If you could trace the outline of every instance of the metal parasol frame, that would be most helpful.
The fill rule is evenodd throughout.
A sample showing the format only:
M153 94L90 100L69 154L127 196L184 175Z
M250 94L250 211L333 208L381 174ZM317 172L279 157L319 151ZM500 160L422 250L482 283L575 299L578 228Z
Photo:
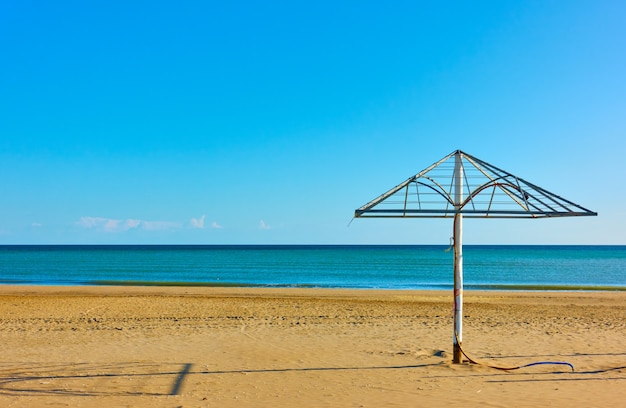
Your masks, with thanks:
M359 208L355 212L355 218L453 218L454 278L454 314L453 363L462 363L463 260L462 248L463 218L542 218L576 216L596 216L596 213L460 150L456 150L435 163Z

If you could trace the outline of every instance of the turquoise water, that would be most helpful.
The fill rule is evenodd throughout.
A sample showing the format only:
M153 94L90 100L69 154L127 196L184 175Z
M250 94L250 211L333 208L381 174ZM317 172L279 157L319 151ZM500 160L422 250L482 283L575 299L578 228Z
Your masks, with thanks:
M405 289L451 289L453 281L453 253L442 246L296 246L0 246L0 284L71 285L134 284L150 285L163 284L226 286L248 286ZM479 246L465 245L464 250L464 285L466 289L535 289L539 290L576 289L626 290L626 246Z

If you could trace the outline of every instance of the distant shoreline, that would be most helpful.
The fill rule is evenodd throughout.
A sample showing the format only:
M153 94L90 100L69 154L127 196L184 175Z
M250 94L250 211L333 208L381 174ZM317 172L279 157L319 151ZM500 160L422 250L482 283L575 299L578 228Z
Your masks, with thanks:
M405 292L442 292L446 293L452 290L452 286L432 288L382 288L335 286L324 286L304 284L300 285L275 285L249 284L222 282L169 282L147 281L90 281L92 282L63 284L55 283L50 284L25 282L14 283L0 282L0 287L40 287L44 288L51 287L79 288L84 287L137 287L192 288L224 288L283 289L305 289L362 291L369 292L374 291ZM500 292L513 292L517 293L528 292L626 292L626 286L588 285L551 285L515 284L510 285L500 284L483 284L473 285L464 286L464 291L493 293Z
M0 249L4 248L11 249L46 248L53 249L57 248L62 249L81 248L100 249L118 248L147 249L225 249L284 249L298 248L302 249L363 248L448 248L450 245L440 244L0 244ZM625 248L626 244L464 244L463 248L578 248Z

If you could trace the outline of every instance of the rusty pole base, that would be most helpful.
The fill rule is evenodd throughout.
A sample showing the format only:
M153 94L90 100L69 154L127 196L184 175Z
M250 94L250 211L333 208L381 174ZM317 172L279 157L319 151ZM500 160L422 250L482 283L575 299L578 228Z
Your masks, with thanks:
M462 364L464 363L463 359L463 355L461 351L461 347L460 345L455 343L454 345L453 343L453 364Z

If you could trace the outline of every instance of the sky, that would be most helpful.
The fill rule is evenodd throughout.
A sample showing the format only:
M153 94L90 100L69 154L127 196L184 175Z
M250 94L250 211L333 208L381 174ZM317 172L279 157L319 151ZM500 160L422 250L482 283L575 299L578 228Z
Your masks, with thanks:
M533 220L465 220L463 241L468 244L626 244L626 193L624 188L626 141L626 3L622 1L320 1L310 2L278 1L19 1L0 2L0 244L448 244L453 230L450 219L357 219L351 222L354 210L458 148L596 212L599 216Z

